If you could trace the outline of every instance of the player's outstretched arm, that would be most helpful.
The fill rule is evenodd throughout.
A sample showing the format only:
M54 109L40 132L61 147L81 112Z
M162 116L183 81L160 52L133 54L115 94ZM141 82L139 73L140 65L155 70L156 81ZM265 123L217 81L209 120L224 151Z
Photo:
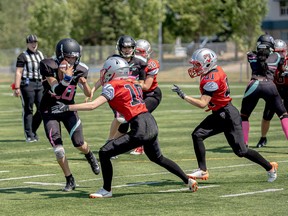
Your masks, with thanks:
M89 111L95 109L108 101L105 97L101 95L94 100L90 102L77 104L67 105L61 102L57 102L57 105L53 106L51 109L54 114L60 113L68 111L76 111L80 110L85 111Z

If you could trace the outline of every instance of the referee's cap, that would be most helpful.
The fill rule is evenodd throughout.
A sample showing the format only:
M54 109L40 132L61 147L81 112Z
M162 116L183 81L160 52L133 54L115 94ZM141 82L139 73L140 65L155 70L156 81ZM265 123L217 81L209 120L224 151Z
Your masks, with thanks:
M36 35L31 34L27 36L26 39L26 43L29 43L38 42L38 39Z

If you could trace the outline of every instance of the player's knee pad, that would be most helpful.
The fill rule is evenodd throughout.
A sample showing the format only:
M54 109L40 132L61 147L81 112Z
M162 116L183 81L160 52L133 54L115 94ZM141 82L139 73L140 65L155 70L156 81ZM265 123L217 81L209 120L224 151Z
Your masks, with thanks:
M65 156L65 151L62 145L58 145L58 146L54 148L54 152L57 160L60 159L64 158Z

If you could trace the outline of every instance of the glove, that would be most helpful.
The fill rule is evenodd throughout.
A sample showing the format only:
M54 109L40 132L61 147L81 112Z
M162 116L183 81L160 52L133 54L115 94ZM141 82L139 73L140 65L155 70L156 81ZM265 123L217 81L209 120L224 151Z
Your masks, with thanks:
M288 77L288 71L286 71L282 73L281 76L284 77Z
M64 103L58 101L56 106L55 104L51 109L51 112L54 114L62 113L68 111L69 111L69 105L65 105Z
M171 90L174 92L176 92L179 96L179 98L180 96L183 100L186 95L177 85L173 84L174 85Z

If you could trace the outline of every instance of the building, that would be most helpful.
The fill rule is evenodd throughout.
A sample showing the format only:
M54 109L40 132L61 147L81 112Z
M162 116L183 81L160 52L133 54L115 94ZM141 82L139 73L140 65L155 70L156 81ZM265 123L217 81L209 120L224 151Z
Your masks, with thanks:
M266 32L271 35L275 38L278 38L283 40L288 41L288 0L268 0L268 13L264 19L262 23L262 28L264 32Z

